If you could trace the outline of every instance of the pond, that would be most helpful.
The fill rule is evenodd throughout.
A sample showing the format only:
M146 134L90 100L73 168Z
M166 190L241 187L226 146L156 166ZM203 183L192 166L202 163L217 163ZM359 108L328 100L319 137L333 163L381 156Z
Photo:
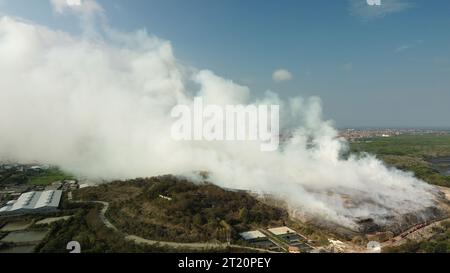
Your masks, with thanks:
M433 168L437 170L442 174L446 176L450 176L450 156L446 157L440 157L429 159L428 161L432 164Z
M10 233L1 240L2 241L0 242L21 244L34 243L42 241L45 237L47 233L47 231L23 231L21 232L14 232Z
M7 232L22 231L28 228L32 225L32 222L13 222L5 225L0 231L3 232Z
M5 254L10 253L15 253L22 254L33 253L36 246L37 245L29 245L25 246L16 246L8 248L2 249L0 249L0 254L3 253Z

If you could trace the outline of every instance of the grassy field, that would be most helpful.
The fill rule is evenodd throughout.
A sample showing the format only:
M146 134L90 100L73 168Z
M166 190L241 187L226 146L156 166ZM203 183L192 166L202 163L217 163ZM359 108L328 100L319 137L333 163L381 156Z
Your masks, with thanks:
M69 180L76 179L73 175L66 173L58 168L54 167L49 169L38 172L31 171L23 172L18 172L6 175L6 177L1 180L0 183L7 184L27 184L35 186L46 186L51 184L56 181Z
M450 157L450 135L405 135L401 136L388 138L375 138L351 144L351 153L357 153L366 152L377 155L381 159L389 165L405 171L413 172L419 178L431 184L450 187L450 177L442 174L430 163L430 159L440 157Z
M41 173L33 176L29 176L29 183L33 185L42 186L46 186L52 184L53 182L60 181L67 179L71 179L75 178L73 176L62 171L56 168L51 168L51 169L44 171Z
M352 144L352 152L364 151L380 155L410 156L417 157L435 157L450 156L450 135L405 135L389 138L376 138L361 142Z

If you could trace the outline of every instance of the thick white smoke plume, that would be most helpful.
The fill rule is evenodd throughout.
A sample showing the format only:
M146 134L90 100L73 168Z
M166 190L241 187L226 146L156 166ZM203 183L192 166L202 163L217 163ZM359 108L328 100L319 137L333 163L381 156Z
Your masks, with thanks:
M174 120L170 117L171 108L180 103L192 103L194 96L201 95L209 103L234 103L251 104L249 89L222 78L207 70L199 71L181 64L174 56L170 42L149 35L144 31L121 33L108 30L101 36L94 39L76 36L4 16L0 21L0 160L43 163L57 165L76 174L94 179L122 179L170 174L188 175L194 171L206 171L211 174L210 181L224 187L244 189L275 194L305 213L352 227L356 218L372 218L381 223L387 214L396 215L412 212L433 204L433 189L409 174L387 168L373 157L340 159L340 154L346 146L329 123L322 120L320 99L295 98L284 102L270 92L257 103L281 104L283 128L294 131L294 137L277 152L269 153L261 152L259 142L175 142L169 137ZM348 206L347 198L359 202L358 206Z

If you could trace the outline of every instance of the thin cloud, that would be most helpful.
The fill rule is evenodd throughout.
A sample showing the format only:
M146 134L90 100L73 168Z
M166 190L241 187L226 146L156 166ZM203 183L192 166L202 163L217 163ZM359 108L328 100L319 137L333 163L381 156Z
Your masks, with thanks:
M343 65L342 66L342 70L347 71L345 72L349 72L353 70L353 63L347 63Z
M405 44L398 46L395 50L396 53L400 53L411 49L416 47L422 43L424 42L421 40L419 40L413 43Z
M404 11L415 6L408 0L382 0L380 6L374 5L369 5L366 0L349 0L349 11L352 16L358 17L364 20L368 20L380 18L384 17L387 15Z
M289 81L293 79L293 77L292 73L285 69L278 69L280 70L276 70L273 74L273 80L278 83L281 82Z
M94 0L50 0L50 2L54 11L59 14L63 14L67 12L67 11L76 12L84 15L91 16L95 14L103 13L103 7Z
M407 50L413 47L412 45L404 45L400 46L396 48L395 52L399 53Z
M105 21L106 21L105 12L104 8L95 0L50 0L50 3L54 12L59 15L74 15L78 17L80 21L80 25L84 35L92 37L98 36L96 29L98 25L106 26Z

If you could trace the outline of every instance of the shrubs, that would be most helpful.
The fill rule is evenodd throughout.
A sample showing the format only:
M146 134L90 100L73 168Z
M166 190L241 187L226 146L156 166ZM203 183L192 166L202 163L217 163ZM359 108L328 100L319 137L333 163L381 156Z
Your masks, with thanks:
M166 251L162 248L138 245L125 240L122 234L114 232L104 226L98 216L100 207L92 205L91 207L84 206L78 209L74 216L70 220L57 222L52 224L50 231L46 238L36 247L36 252L47 253L67 253L66 246L69 241L78 241L82 248L82 253L118 253L141 252L161 252Z
M225 240L227 236L223 236L225 223L229 233L237 239L240 232L259 227L282 224L288 217L287 213L283 210L263 204L246 193L226 191L216 186L209 184L196 185L188 181L171 176L162 176L144 180L140 180L141 194L124 201L113 201L110 205L108 216L122 231L149 239L166 241L189 242L201 242L215 240ZM120 187L120 183L113 183L105 187ZM169 197L170 199L161 198L161 196Z

